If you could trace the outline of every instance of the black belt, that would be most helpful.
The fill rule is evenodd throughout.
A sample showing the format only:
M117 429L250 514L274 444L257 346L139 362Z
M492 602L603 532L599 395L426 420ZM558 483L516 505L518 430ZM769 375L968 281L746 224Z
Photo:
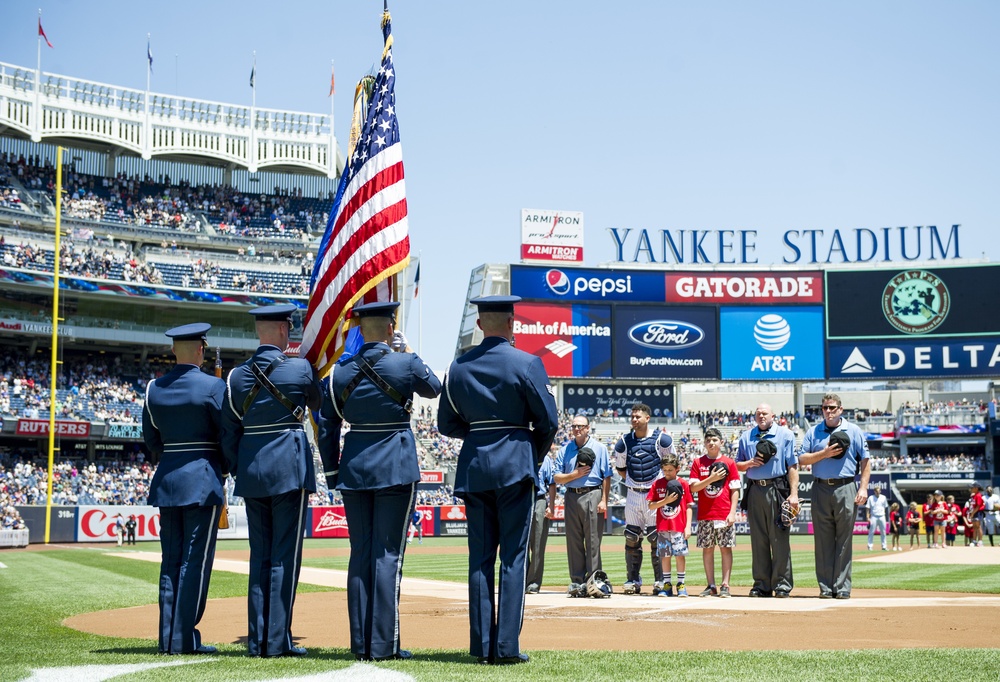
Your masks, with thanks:
M628 486L628 489L634 492L638 492L640 493L647 492L652 488L648 487L636 487Z
M568 487L565 489L569 492L573 492L579 494L590 492L600 489L601 486L580 486L578 487Z
M827 479L817 478L813 480L831 486L837 486L844 485L849 483L853 483L855 479L853 477L849 478L841 478Z
M784 477L773 477L775 478L763 479L749 479L754 485L758 485L762 487L772 486L776 486L780 482L785 480Z

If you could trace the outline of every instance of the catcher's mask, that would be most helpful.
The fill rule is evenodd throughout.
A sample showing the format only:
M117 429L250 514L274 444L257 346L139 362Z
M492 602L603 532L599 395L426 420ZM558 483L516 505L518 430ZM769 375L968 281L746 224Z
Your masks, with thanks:
M587 594L592 597L599 598L605 598L610 597L613 591L611 584L606 573L600 570L596 570L589 578L586 585Z
M794 520L797 516L799 508L794 508L787 499L782 502L780 516L776 521L777 525L782 528L786 529L790 528Z

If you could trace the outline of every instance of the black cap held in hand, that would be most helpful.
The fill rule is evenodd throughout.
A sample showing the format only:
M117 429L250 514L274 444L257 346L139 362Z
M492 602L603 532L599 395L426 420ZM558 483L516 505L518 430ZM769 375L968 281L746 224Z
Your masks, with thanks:
M765 464L775 455L777 454L777 448L771 439L762 439L757 442L756 449L757 454L760 456Z
M675 509L681 502L684 495L684 490L682 485L676 478L667 482L666 487L666 495L668 496L673 493L677 493L678 497L676 501L671 503L668 503L664 506L669 509Z
M829 442L830 446L838 446L842 448L839 454L833 456L834 459L841 459L848 450L850 446L850 436L844 431L835 431L830 435Z
M594 451L588 447L583 447L578 450L577 457L577 466L593 466L596 458Z

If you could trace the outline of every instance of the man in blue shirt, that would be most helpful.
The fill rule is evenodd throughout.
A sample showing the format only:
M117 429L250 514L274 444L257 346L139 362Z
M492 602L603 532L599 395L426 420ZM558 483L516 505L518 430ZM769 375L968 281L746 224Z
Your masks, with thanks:
M573 438L560 449L554 465L554 481L556 485L564 485L566 489L564 504L566 543L570 577L569 594L573 596L586 596L585 584L595 570L603 570L600 547L611 479L613 471L607 447L590 435L589 419L581 414L574 417L572 421Z
M813 484L812 495L812 515L814 534L816 573L821 598L849 599L851 594L852 544L857 507L866 504L870 470L869 451L864 433L858 426L843 419L841 398L836 394L828 393L822 399L823 421L808 430L802 443L798 462L804 465L812 465ZM860 484L854 480L860 473Z
M782 503L786 500L796 511L799 504L797 462L794 449L795 437L789 429L774 423L774 412L769 404L760 404L755 411L756 426L744 431L739 440L736 461L738 470L745 473L747 478L746 509L751 539L753 587L748 595L752 597L789 597L794 585L790 549L789 529L780 524Z
M528 564L526 579L526 594L539 594L543 579L545 551L550 523L555 511L555 491L553 485L553 475L554 453L550 452L545 458L538 470L535 495L535 503L530 536ZM555 449L554 444L551 449Z

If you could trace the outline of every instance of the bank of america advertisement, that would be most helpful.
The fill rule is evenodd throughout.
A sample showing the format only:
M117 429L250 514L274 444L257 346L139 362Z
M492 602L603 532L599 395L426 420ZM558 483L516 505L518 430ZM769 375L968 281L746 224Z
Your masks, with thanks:
M973 377L990 378L1000 376L1000 336L958 339L924 338L902 338L889 340L833 341L828 342L829 374L830 379Z
M514 334L516 347L541 358L549 377L611 377L611 308L607 305L531 303L520 303L515 309Z
M583 213L576 211L562 211L531 209L521 209L521 232L522 236L521 255L522 261L560 262L583 263L584 227Z
M512 265L510 269L511 285L510 293L526 299L543 299L570 302L649 302L662 303L665 299L665 278L663 272L635 270L617 270L592 268L554 267L550 268Z
M629 306L619 305L614 307L613 332L613 373L616 378L718 379L718 348L717 308L689 306Z
M726 380L804 380L825 378L823 306L775 307L721 307L720 314L721 359L721 379Z

